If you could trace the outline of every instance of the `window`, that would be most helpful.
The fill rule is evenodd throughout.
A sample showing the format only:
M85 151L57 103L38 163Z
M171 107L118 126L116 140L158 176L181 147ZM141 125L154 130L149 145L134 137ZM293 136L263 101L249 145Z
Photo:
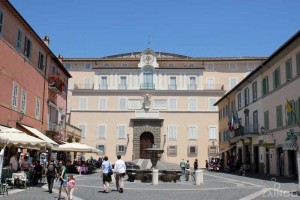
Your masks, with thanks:
M153 109L167 109L167 100L163 99L154 99L153 102Z
M189 110L192 111L196 111L197 109L197 99L189 99Z
M263 78L262 83L262 95L267 95L269 92L269 84L268 77L267 76Z
M105 145L97 145L96 148L101 151L102 151L102 154L105 154Z
M0 10L0 34L2 34L3 30L3 12L4 11Z
M110 67L110 64L108 63L104 63L104 67Z
M177 155L177 146L175 145L170 145L167 147L167 151L168 155Z
M99 110L106 110L107 108L107 103L106 98L99 98Z
M84 65L86 66L84 68L85 70L89 70L93 67L90 66L92 65L88 63Z
M104 125L98 125L97 130L97 139L105 139L106 137L106 126Z
M268 131L269 129L269 111L265 111L264 114L264 125L265 131Z
M38 68L42 71L44 71L45 63L45 58L44 53L43 55L40 51L39 53L38 64Z
M176 77L172 76L171 78L170 76L169 90L176 90Z
M248 106L249 104L249 88L248 87L244 90L244 94L245 106Z
M253 131L254 133L258 133L259 129L258 131L258 125L259 127L258 122L258 111L257 110L253 112Z
M239 93L238 96L238 109L240 110L242 106L241 103L241 93Z
M64 65L67 70L71 70L71 64L69 63L67 63Z
M38 119L40 118L40 99L38 98L36 98L36 103L35 114L35 118Z
M18 84L14 82L13 84L12 99L12 108L16 109L17 108L18 96L18 92L19 86Z
M107 76L102 76L100 82L100 89L108 89L107 78Z
M207 78L206 83L207 84L206 87L207 90L211 90L215 89L215 79L213 78Z
M214 71L214 64L207 64L206 66L206 70L209 71Z
M247 71L253 71L255 68L255 64L253 63L248 63L247 66Z
M168 127L168 140L176 140L177 138L177 127L175 125L171 125L169 126Z
M277 128L282 127L283 123L282 125L282 105L280 105L276 107L276 114L277 124Z
M292 60L290 59L288 60L287 60L285 64L286 68L286 80L287 82L291 80L292 80L292 75L293 77L292 72Z
M194 68L195 66L195 65L191 63L187 66L189 66L189 68Z
M87 110L88 108L88 98L86 97L79 97L79 109L82 110Z
M257 99L257 82L254 82L252 85L252 97L254 103Z
M154 89L153 78L153 71L150 69L145 69L143 73L143 84L141 88L142 89Z
M298 53L297 53L296 57L297 71L297 75L300 75L300 52Z
M87 125L83 124L79 124L78 127L80 130L81 128L81 138L86 138L86 130L87 132L86 128L87 130Z
M212 140L216 140L217 138L217 128L215 127L209 127L209 139Z
M91 89L90 84L90 78L83 78L83 89Z
M177 99L169 99L169 110L172 111L176 111L177 109Z
M280 75L280 68L276 69L273 73L273 89L277 89L281 84Z
M23 90L22 88L21 97L21 103L20 112L25 113L26 109L26 94L27 96L26 90Z
M126 133L126 129L125 125L118 125L117 128L117 139L125 139Z
M17 37L16 49L20 52L21 50L22 44L21 46L22 42L22 31L19 29L18 28Z
M195 126L188 126L188 139L191 140L196 140L197 138L197 127Z
M32 57L31 56L31 48L32 44L30 40L26 37L25 38L25 42L24 55L28 58Z
M119 89L127 89L126 82L126 76L121 76L120 79Z
M124 145L117 145L116 148L116 152L119 153L125 153L126 151L126 146Z
M196 90L197 89L196 78L195 76L190 76L189 79L189 90Z
M208 102L208 110L211 111L217 111L217 107L213 105L216 103L216 99L209 99Z
M119 98L119 110L122 111L126 110L127 106L127 102L126 98Z
M198 150L197 146L193 145L194 146L188 146L188 152L189 156L193 155L197 155Z
M237 82L238 78L236 77L230 77L229 80L229 90L230 90L236 86L237 84Z
M237 71L237 67L236 63L230 63L229 66L229 71Z

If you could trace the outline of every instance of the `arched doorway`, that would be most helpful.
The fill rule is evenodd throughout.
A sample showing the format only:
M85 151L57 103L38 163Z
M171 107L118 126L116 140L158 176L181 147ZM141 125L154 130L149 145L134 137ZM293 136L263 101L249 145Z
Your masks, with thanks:
M145 149L150 148L151 148L154 143L154 137L152 133L150 132L145 132L141 134L140 139L140 158L145 159L150 159L150 154L145 151Z

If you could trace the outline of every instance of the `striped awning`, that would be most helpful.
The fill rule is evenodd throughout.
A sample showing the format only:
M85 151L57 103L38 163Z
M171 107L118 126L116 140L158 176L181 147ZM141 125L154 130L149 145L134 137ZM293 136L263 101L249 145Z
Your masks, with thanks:
M289 140L284 144L282 149L285 150L295 150L296 152L298 145L297 147L297 143L296 140Z

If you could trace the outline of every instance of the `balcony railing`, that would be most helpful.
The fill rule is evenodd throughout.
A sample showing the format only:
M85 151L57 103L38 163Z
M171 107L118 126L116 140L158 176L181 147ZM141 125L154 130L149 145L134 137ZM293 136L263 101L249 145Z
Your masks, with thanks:
M188 86L188 90L197 90L197 85L195 84L189 84Z
M47 131L56 132L56 133L60 133L60 126L57 124L53 122L49 122L48 124L48 128Z
M234 130L235 136L235 137L251 134L259 134L259 126L258 124L256 125L242 126L238 126L240 127Z
M168 89L171 90L176 90L177 89L177 85L168 85Z
M122 84L119 84L118 87L119 90L127 90L127 85L125 84L126 85Z
M155 85L152 83L143 83L140 85L140 89L145 90L154 90L155 89Z

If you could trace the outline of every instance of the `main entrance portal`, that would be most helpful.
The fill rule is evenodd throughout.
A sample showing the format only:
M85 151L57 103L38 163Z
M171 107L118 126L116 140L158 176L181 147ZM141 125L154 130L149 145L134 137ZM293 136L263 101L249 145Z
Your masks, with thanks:
M150 159L150 155L149 152L145 151L145 149L150 148L152 148L152 146L154 143L154 137L152 133L150 132L145 132L141 134L140 139L140 158L145 159Z

